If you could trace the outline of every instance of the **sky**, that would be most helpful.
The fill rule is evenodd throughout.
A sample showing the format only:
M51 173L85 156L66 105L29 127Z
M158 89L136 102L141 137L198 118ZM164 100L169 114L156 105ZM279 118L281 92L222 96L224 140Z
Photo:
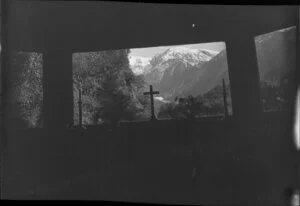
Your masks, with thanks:
M167 46L153 47L141 48L131 49L130 57L131 56L135 56L148 57L152 57L156 54L165 50L172 47L179 46L181 45L174 45L172 46ZM223 42L213 42L215 43L193 44L187 45L183 45L181 46L186 46L191 48L206 49L216 51L218 52L224 49L225 47L225 43Z

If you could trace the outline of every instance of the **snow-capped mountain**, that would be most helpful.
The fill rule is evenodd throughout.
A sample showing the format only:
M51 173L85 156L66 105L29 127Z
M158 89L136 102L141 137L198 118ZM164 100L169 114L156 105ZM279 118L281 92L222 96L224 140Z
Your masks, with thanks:
M194 78L195 72L200 76L202 72L201 68L204 63L210 61L218 52L201 49L190 48L183 46L179 46L170 48L154 56L150 61L151 66L148 70L148 72L145 76L147 83L152 84L156 88L160 90L164 97L173 96L180 90L189 82Z
M205 49L191 48L187 46L175 46L167 49L157 54L151 58L136 56L129 56L129 60L130 66L133 72L138 75L144 75L147 83L152 85L156 88L160 90L164 97L172 96L180 90L187 84L194 79L196 73L201 76L202 72L201 67L204 63L209 61L219 53L217 52Z
M144 74L148 73L156 68L156 69L163 64L164 64L163 68L159 68L159 70L164 70L165 66L165 62L172 60L176 60L180 61L186 65L190 65L195 66L209 60L219 52L211 51L213 50L199 49L191 48L184 46L176 46L178 47L174 47L167 49L164 51L155 55L153 58L149 57L133 56L129 56L129 61L131 68L135 74Z
M214 56L218 53L216 52L203 49L195 49L183 46L177 46L179 47L174 47L170 48L163 52L155 56L154 58L159 59L163 61L167 61L175 59L180 61L184 63L185 64L189 64L193 66L195 66L203 62L208 61Z
M172 60L176 60L181 62L185 64L186 65L196 66L204 62L208 61L218 53L216 52L203 49L199 49L191 48L183 46L179 46L177 47L173 47L166 50L160 53L159 53L152 58L150 62L152 66L153 67L158 66Z

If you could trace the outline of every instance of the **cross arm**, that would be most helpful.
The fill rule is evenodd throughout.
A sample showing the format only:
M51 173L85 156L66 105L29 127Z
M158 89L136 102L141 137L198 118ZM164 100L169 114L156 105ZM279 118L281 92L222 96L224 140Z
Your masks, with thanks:
M157 91L153 92L146 92L142 93L145 95L154 94L159 94L159 92Z

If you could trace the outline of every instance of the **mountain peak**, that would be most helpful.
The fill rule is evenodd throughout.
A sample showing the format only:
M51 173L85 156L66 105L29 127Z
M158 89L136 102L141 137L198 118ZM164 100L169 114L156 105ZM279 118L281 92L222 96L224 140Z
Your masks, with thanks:
M159 56L165 61L167 61L173 59L177 59L181 61L186 64L189 64L193 66L197 65L200 63L202 63L208 61L215 56L218 52L211 51L203 49L192 48L184 46L177 46L179 47L174 47L170 48L161 54Z
M200 50L193 48L195 49L184 46L176 46L178 47L173 47L168 50L170 51L180 53L186 54L189 53L198 53L199 51Z
M212 59L212 58L218 54L218 52L210 50L204 49L193 48L186 46L175 46L177 47L172 47L165 50L153 56L153 58L149 57L129 56L129 62L132 69L136 74L145 74L156 68L163 71L167 64L171 63L170 61L182 62L184 65L197 66Z
M194 54L203 53L210 56L214 56L218 54L218 52L217 51L199 48L194 48L187 46L176 46L178 47L173 47L168 50L170 51L179 53L188 54Z

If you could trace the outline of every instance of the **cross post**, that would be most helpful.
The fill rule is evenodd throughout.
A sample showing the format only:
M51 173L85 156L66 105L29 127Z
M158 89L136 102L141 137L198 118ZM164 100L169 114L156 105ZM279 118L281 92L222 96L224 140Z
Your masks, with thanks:
M153 88L151 84L150 86L150 90L149 92L145 92L142 94L146 95L150 95L151 105L151 120L157 120L155 116L154 108L154 104L153 95L155 94L159 94L159 91L153 91Z
M82 104L81 93L81 89L80 87L78 91L79 93L79 98L78 102L79 112L79 125L81 129L82 126Z
M226 80L222 79L223 93L224 108L224 115L226 120L228 117L228 108L227 99L226 90L225 81Z

